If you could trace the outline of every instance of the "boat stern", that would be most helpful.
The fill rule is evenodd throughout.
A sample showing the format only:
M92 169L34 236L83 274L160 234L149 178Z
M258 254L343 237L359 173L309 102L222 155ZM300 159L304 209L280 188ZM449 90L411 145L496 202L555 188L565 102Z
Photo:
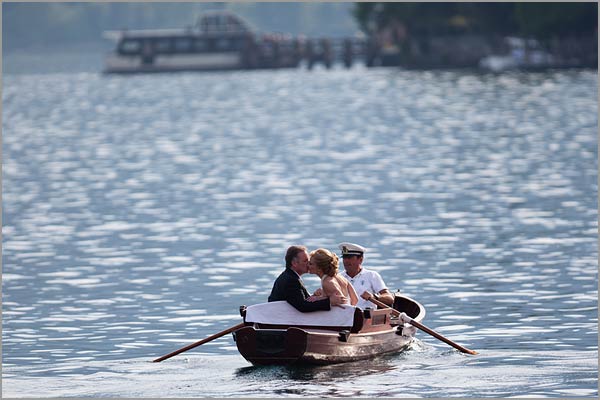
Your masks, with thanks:
M255 365L285 365L293 363L297 361L302 357L306 350L307 340L307 335L304 330L292 327L285 329L255 329L254 326L247 326L238 330L233 333L234 340L240 353L246 360Z

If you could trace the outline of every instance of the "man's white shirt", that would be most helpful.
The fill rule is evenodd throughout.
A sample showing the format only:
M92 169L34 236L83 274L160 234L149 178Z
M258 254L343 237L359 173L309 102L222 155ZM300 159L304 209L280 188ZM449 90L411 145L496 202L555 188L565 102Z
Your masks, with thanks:
M373 294L377 294L382 290L387 288L382 278L378 272L362 267L360 272L353 278L348 275L345 270L340 271L340 274L352 284L358 296L359 300L356 306L362 309L369 307L375 308L378 307L369 301L363 299L361 296L364 291L368 291Z

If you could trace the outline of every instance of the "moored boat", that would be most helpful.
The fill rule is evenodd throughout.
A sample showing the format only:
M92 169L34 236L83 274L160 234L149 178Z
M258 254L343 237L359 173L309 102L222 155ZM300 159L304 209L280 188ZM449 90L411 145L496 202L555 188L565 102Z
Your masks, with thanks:
M226 11L214 11L201 14L195 26L179 29L156 29L111 31L103 33L106 38L116 41L116 49L105 58L105 73L134 73L223 70L271 68L288 68L297 67L300 61L300 50L298 40L279 35L260 35L252 31L247 23L238 16Z
M260 304L241 308L241 313L244 318L244 326L234 331L233 336L240 354L247 360L255 365L322 364L330 364L361 360L377 356L399 352L407 348L413 342L416 331L414 327L401 321L392 309L360 309L352 306L334 307L329 311L320 311L302 314L285 301ZM420 303L406 296L395 294L394 309L407 315L417 322L423 320L426 310Z

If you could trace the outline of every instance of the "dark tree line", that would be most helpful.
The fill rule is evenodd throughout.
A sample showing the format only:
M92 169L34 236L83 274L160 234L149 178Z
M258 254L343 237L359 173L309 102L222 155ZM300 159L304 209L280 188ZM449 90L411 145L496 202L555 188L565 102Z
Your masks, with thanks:
M584 36L596 34L598 21L598 7L596 2L581 2L541 3L535 2L493 3L489 2L483 3L460 2L450 3L421 3L374 2L370 3L355 3L354 15L363 30L367 33L374 33L393 23L402 23L409 35L468 33L499 35L518 35L546 39L569 36Z

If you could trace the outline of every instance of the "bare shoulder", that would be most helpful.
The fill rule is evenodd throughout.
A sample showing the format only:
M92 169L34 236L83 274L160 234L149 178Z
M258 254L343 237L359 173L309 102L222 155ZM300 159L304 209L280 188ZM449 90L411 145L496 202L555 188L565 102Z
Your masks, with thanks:
M322 278L322 283L323 287L327 286L335 284L334 283L334 278L329 276L327 276Z
M340 286L346 286L350 284L348 280L339 274L338 273L335 277L336 280Z
M323 290L328 294L336 292L338 289L338 285L336 285L336 280L332 277L327 276L329 277L323 278L322 283Z

